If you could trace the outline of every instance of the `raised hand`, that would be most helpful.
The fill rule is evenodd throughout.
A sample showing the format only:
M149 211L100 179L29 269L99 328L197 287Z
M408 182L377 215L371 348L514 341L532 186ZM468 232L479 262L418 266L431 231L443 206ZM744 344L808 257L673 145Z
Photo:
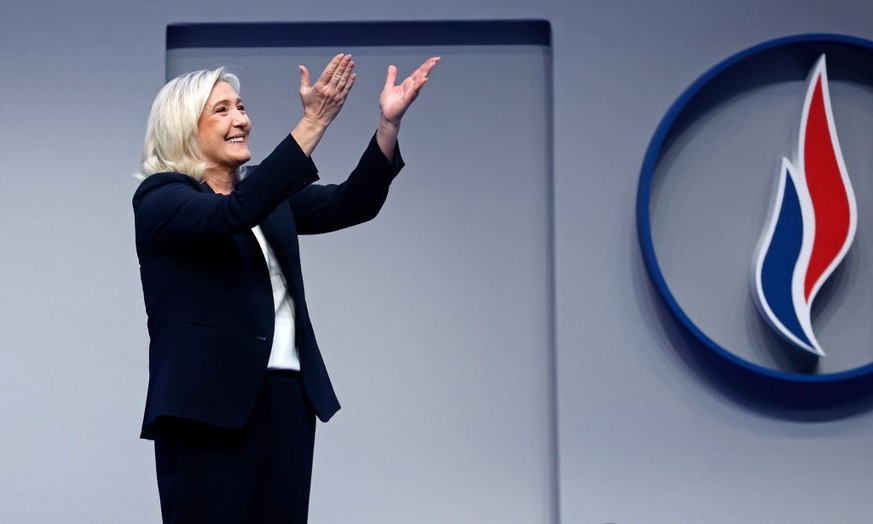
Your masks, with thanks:
M395 85L397 73L395 65L389 65L385 84L379 102L381 113L380 123L376 135L378 145L387 158L393 158L395 146L401 120L406 111L417 97L420 91L427 81L429 73L440 59L439 57L431 57L398 85Z
M339 112L356 80L356 76L353 72L355 65L350 54L337 54L328 64L314 85L310 85L310 76L306 67L300 64L299 69L301 74L299 94L304 107L304 118L311 121L325 126L329 125Z
M355 65L350 54L337 54L328 64L314 85L310 85L310 75L306 67L302 65L298 66L301 75L299 93L304 109L304 114L299 124L292 130L291 134L302 150L307 156L311 154L322 137L326 129L338 114L356 80L356 76L353 72Z
M393 65L389 65L385 85L380 96L380 107L382 119L398 127L405 112L416 98L428 79L428 74L440 59L439 57L432 57L427 60L415 71L398 85L395 85L397 74L397 68Z

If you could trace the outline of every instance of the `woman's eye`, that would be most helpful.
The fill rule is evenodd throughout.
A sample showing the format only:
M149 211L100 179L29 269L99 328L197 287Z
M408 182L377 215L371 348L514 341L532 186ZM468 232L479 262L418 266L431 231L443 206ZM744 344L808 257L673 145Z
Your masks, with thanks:
M223 113L227 112L228 108L224 106L220 106L215 108L215 112L218 113Z
M245 111L245 106L243 105L239 105L237 108L239 111L244 113Z

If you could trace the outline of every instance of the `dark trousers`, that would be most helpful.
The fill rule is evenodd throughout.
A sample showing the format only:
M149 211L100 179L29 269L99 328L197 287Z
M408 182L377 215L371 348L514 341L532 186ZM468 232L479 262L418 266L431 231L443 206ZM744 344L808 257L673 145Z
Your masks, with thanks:
M315 416L305 397L299 372L268 371L257 405L250 419L242 429L227 430L183 419L168 419L160 421L155 442L156 468L164 524L305 524L307 520L315 429Z

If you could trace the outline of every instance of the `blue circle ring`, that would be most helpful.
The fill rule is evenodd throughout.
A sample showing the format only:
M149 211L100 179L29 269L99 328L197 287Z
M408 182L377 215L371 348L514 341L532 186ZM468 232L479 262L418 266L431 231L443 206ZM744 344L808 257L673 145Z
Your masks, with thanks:
M873 42L850 36L827 34L804 34L776 39L755 46L731 56L709 70L688 87L671 106L661 121L649 145L642 165L637 196L637 227L642 254L651 279L673 316L699 341L718 356L739 367L762 377L784 383L803 384L831 384L873 379L873 362L853 369L834 373L812 374L794 373L771 369L743 359L718 344L695 325L679 304L667 285L655 253L651 231L650 214L651 189L656 170L670 142L701 115L718 103L733 95L757 86L787 80L798 80L806 78L810 67L821 54L828 54L829 78L852 80L869 85L873 76ZM832 56L836 56L838 64L836 70L832 67Z

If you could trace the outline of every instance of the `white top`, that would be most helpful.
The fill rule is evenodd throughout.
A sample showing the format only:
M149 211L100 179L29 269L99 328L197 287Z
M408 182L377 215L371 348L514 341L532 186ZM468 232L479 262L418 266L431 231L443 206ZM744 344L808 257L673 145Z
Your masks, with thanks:
M300 363L297 349L295 343L295 314L293 301L288 293L285 278L274 254L259 226L255 226L252 230L260 246L268 268L273 292L273 298L275 310L275 323L271 353L268 364L268 369L275 369L300 370Z

